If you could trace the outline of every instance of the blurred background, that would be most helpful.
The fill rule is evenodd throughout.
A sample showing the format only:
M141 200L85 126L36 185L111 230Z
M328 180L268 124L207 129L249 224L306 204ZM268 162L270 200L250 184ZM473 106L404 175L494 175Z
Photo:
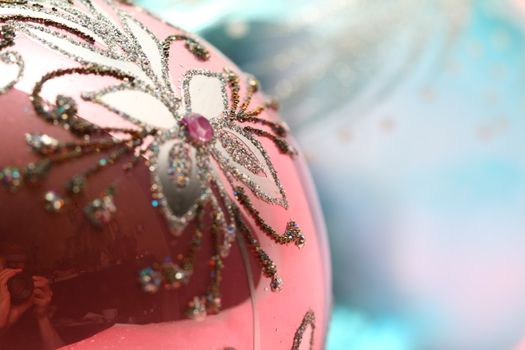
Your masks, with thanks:
M333 260L335 305L326 349L363 350L470 350L525 349L525 0L143 0L138 3L179 27L201 34L243 68L259 77L266 91L281 101L281 112L301 144L315 178L329 230Z

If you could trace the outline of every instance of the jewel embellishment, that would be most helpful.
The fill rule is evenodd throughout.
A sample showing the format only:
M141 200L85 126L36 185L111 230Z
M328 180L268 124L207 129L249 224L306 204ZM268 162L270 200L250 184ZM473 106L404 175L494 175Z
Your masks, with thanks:
M209 142L213 139L214 133L213 128L208 119L201 115L197 113L190 113L182 118L181 123L186 129L188 136L189 140L196 145L203 145Z
M248 222L253 221L259 230L277 244L286 245L292 243L301 248L305 243L305 237L294 220L282 224L283 234L279 233L263 219L259 206L274 204L288 210L288 200L266 148L260 140L265 139L282 154L292 157L297 153L287 140L288 129L284 123L261 118L262 112L278 108L273 100L252 107L253 98L259 91L259 81L229 68L216 72L200 69L188 70L182 78L180 92L173 86L168 65L173 45L180 43L198 62L210 59L210 52L201 42L182 32L160 39L140 22L129 15L120 5L108 1L108 10L104 10L89 0L41 2L36 0L12 1L0 0L0 61L18 66L16 79L0 89L0 94L6 92L22 79L25 65L23 57L15 51L17 36L24 36L77 63L75 67L58 69L43 75L33 88L31 101L37 115L46 122L69 131L75 137L74 141L63 142L49 135L35 133L26 135L27 144L39 158L26 166L6 166L0 169L0 183L10 192L17 192L25 184L43 182L56 167L93 154L101 155L98 160L66 182L64 188L46 191L43 206L52 213L59 213L69 202L68 197L77 196L80 201L91 178L112 167L121 166L124 171L130 172L139 164L145 164L151 172L151 199L151 205L163 212L173 236L180 236L188 225L193 225L192 238L185 252L176 258L169 257L140 270L137 277L145 293L154 293L162 289L177 289L191 282L196 257L204 239L212 240L213 253L209 259L210 283L203 296L197 296L189 301L187 315L197 320L220 311L222 270L235 240L243 240L252 250L270 284L272 291L279 291L283 286L283 279L277 274L277 266L264 250ZM83 101L97 104L132 123L132 128L101 126L91 121L90 116L79 116L78 101L62 92L50 103L41 96L50 81L71 76L108 78L113 84L96 91L82 91L80 95ZM115 184L96 198L87 199L84 211L87 220L101 231L117 215L118 195Z

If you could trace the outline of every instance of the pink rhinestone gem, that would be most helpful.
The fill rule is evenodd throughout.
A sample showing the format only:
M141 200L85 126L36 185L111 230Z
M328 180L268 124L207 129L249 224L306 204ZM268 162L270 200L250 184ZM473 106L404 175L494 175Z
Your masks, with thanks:
M214 133L213 127L210 123L207 118L197 113L188 113L180 122L187 127L188 135L192 141L198 144L204 144L212 140Z

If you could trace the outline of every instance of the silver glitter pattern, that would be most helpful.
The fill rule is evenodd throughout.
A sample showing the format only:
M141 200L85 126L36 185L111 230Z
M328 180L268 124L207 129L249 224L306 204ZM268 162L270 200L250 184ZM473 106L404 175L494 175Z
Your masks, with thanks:
M250 110L252 98L259 88L258 82L251 76L247 76L246 93L242 102L239 97L241 89L239 74L226 67L221 73L198 69L188 70L184 75L179 94L172 84L168 63L170 46L179 41L200 61L208 60L210 53L204 45L182 32L162 40L118 5L108 0L104 2L114 14L117 20L91 0L61 1L28 0L24 1L0 0L0 24L5 23L2 33L20 33L61 55L77 62L81 67L60 69L47 74L34 86L32 102L38 115L46 121L62 127L81 137L83 141L63 143L46 135L30 134L26 139L29 146L43 159L20 170L13 167L0 168L0 181L13 193L26 182L36 182L45 178L55 164L67 162L95 152L109 152L92 167L70 179L66 184L67 196L75 196L83 192L90 178L129 155L134 157L123 169L129 171L142 159L151 173L151 204L162 211L174 235L180 235L189 223L201 224L203 209L211 209L212 223L210 233L215 251L209 262L212 267L211 282L205 297L196 297L190 303L189 315L195 318L218 312L221 305L219 286L221 281L222 259L227 257L238 233L254 249L265 276L271 279L272 290L281 290L283 282L272 259L263 251L239 208L244 207L262 231L276 243L285 245L294 242L299 248L304 245L304 236L295 222L291 220L282 236L274 231L262 218L243 191L245 187L259 200L288 209L288 200L269 155L257 137L268 137L282 154L294 156L286 138L287 131L281 123L258 118L265 109L274 108L274 104L267 102ZM54 79L73 74L109 77L119 80L117 84L95 91L81 91L81 99L100 105L134 124L133 129L103 128L77 117L77 102L72 97L58 95L53 109L41 96L44 84ZM86 204L85 213L92 225L100 228L111 221L117 210L114 192L112 188ZM202 143L192 141L193 126L184 122L187 115L202 113L202 109L210 112L204 116L210 137ZM2 51L0 57L1 62L17 65L18 73L16 79L0 89L0 93L6 92L22 79L24 61L16 51ZM66 202L60 194L50 190L46 196L47 209L58 214ZM158 289L159 283L151 283L155 270L144 273L148 292ZM177 288L182 276L176 278L166 285ZM181 269L171 266L167 279ZM112 138L112 132L127 135L121 139ZM17 44L6 41L0 50ZM184 273L184 279L189 278L191 271L189 267ZM258 124L272 131L255 128ZM192 84L198 84L198 89L192 91ZM209 100L216 104L204 105Z

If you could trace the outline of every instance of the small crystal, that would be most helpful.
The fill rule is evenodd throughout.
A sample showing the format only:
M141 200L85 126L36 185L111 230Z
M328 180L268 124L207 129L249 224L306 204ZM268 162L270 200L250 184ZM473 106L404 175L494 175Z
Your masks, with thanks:
M15 167L6 167L0 170L0 183L4 186L10 191L14 192L22 185L23 181L22 175L19 169Z
M202 321L206 318L207 314L206 309L206 302L204 298L195 296L193 299L189 304L189 306L187 310L187 313L188 317L194 320L198 321Z
M25 136L27 144L33 149L33 151L42 155L49 155L55 153L59 149L60 143L57 139L51 137L45 134L26 134Z
M57 213L61 211L65 204L65 202L63 198L62 198L54 192L50 191L46 193L44 197L45 201L45 208L50 212Z
M147 293L152 294L156 293L160 288L162 276L159 272L150 267L148 267L139 271L139 281L141 285L143 290Z
M229 224L226 229L226 234L227 232L228 236L234 236L236 232L236 226L232 224Z
M35 163L31 163L27 165L24 169L24 176L27 181L35 183L41 180L48 174L51 167L51 162L48 158Z
M117 210L111 194L107 193L100 198L93 200L84 210L86 215L92 224L97 227L101 227L104 225L109 223L112 219Z
M303 234L299 234L297 239L296 239L295 243L298 248L303 248L306 243L306 239L304 235Z
M259 89L260 85L258 80L253 77L252 76L249 80L249 85L253 92L257 92Z
M163 278L164 283L164 287L169 290L178 288L184 283L188 283L188 277L184 270L179 267L178 265L173 263L170 258L161 265L161 271Z
M56 107L54 111L54 115L55 119L60 120L66 122L70 120L77 112L77 105L74 99L70 97L62 95L58 95L56 99Z
M283 281L280 277L276 276L274 276L270 284L271 290L274 292L281 291L283 286Z
M86 183L86 178L83 176L79 175L72 178L66 185L66 189L72 194L79 194L84 191Z
M289 240L294 242L297 247L302 248L305 244L306 240L304 235L301 233L301 229L300 228L295 221L289 221L287 225L286 230L284 234L285 238Z
M218 296L212 293L210 293L207 297L207 313L210 314L217 314L220 312L222 305L222 299Z

